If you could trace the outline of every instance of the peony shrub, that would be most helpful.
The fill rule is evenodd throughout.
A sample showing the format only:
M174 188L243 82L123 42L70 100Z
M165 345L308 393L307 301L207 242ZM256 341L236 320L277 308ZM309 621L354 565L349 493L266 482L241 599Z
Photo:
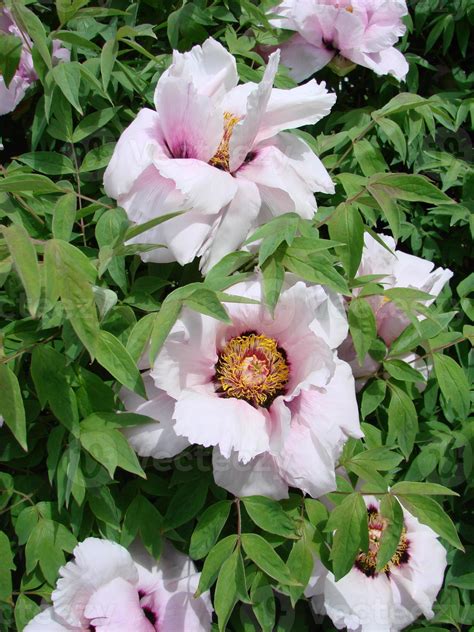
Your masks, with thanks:
M445 632L472 628L472 446L470 377L473 279L469 258L472 233L472 75L467 54L474 8L463 0L241 0L195 0L181 3L111 0L3 1L0 10L0 632L245 632L256 631Z

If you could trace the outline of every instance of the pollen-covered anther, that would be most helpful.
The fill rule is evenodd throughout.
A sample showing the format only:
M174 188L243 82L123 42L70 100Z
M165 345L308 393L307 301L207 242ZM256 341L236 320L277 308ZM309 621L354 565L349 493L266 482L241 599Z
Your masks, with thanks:
M396 550L389 562L378 572L377 567L378 555L383 534L388 525L387 520L380 515L376 509L369 509L368 510L369 547L367 553L362 551L358 555L355 562L355 566L361 571L369 577L374 577L381 571L389 576L391 568L399 566L408 560L408 550L409 544L406 533L405 527L403 527L400 539Z
M220 353L216 364L215 381L217 392L224 397L242 399L255 406L268 407L276 397L284 393L290 371L285 352L278 345L277 341L271 338L253 333L248 333L231 339Z
M229 145L233 130L236 124L240 121L240 117L236 116L228 112L224 112L224 133L219 146L215 154L208 163L211 165L228 172L230 168L230 156Z

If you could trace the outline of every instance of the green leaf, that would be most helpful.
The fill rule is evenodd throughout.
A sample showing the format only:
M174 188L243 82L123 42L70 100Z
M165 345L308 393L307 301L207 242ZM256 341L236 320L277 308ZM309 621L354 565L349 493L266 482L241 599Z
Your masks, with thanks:
M188 297L183 301L186 306L198 312L212 317L227 324L231 324L232 322L227 312L217 297L215 292L209 289L203 288L196 290Z
M450 518L439 504L430 497L412 494L414 495L402 495L399 499L402 505L422 523L427 525L456 548L464 551L464 549L456 530L455 526Z
M0 179L0 192L24 193L26 191L31 191L37 193L51 193L64 192L62 189L46 176L34 174L13 174Z
M345 269L352 279L357 272L361 260L364 241L364 226L359 212L355 206L350 204L343 203L339 205L328 223L329 233L331 238L345 245L336 248L336 252L341 259Z
M381 171L388 170L388 167L380 151L379 147L366 139L359 139L353 146L354 155L362 171L365 176L370 176Z
M363 298L353 298L349 304L348 317L350 331L360 366L363 366L365 358L377 334L377 327L374 313L369 303Z
M331 513L327 524L326 531L335 531L331 553L331 558L333 562L333 571L336 581L345 576L351 569L359 551L365 549L365 543L368 537L368 530L367 509L362 496L358 493L352 493L345 498Z
M40 611L40 606L34 601L24 594L20 594L16 600L14 613L16 628L18 632L22 632L26 626Z
M165 300L163 303L161 308L154 321L150 342L150 351L149 353L150 363L153 364L167 337L179 316L182 306L180 301L174 300Z
M110 107L97 111L82 118L81 120L74 130L72 137L72 142L77 143L83 140L98 130L104 127L107 123L111 121L119 109L115 107ZM80 170L84 170L82 166Z
M47 36L43 24L40 19L21 2L12 2L11 7L14 19L23 31L26 31L30 36L38 50L38 51L46 65L50 70L52 67L52 61Z
M276 614L275 599L273 588L265 574L259 571L255 575L254 581L252 583L250 596L252 601L254 613L262 629L262 632L270 632L274 631Z
M165 515L164 524L164 529L168 530L176 528L192 520L200 512L206 501L209 485L209 481L207 477L203 477L191 485L182 485L173 496L169 504Z
M18 224L13 224L7 228L3 228L3 233L16 270L21 280L27 296L28 308L30 313L33 318L36 316L40 302L42 285L40 271L35 248L25 228Z
M391 397L388 412L389 436L387 441L392 442L397 439L401 450L407 460L413 449L415 440L418 430L418 417L416 409L411 398L402 390L390 383Z
M60 175L73 174L75 171L74 166L70 158L65 155L54 152L40 151L23 154L17 158L18 161L30 167L34 170L47 175Z
M267 259L262 267L263 281L263 286L265 302L271 314L273 315L283 286L285 272L284 267L279 259L275 256Z
M368 191L379 205L389 224L391 230L395 238L400 237L400 212L396 202L390 192L390 190L382 185L373 184L367 187Z
M394 121L390 119L382 117L377 119L377 124L387 137L388 140L399 154L401 160L405 162L407 154L407 142L404 133L398 124Z
M79 427L79 416L77 403L74 391L70 384L70 374L68 374L66 357L61 354L51 346L43 345L35 348L32 353L31 366L31 375L42 407L49 403L52 412L68 430L77 436Z
M129 547L138 535L149 552L155 559L159 558L162 546L161 531L163 517L153 504L139 493L131 502L127 510L123 524L121 538L121 543L125 548Z
M91 149L85 156L80 167L80 173L85 173L98 170L106 167L109 163L115 147L115 143L105 143L107 144Z
M383 116L388 116L397 113L406 111L417 108L426 104L427 100L419 95L410 93L400 93L393 98L380 109L372 112L372 116L378 123L378 119Z
M17 70L20 61L22 49L22 40L16 36L2 32L2 36L0 39L0 75L2 75L7 89Z
M370 414L375 411L385 398L386 388L386 382L383 380L377 379L370 382L363 392L362 397L361 410L362 418L365 419Z
M391 487L391 493L399 496L408 494L423 495L427 495L429 496L434 495L459 496L458 493L442 485L434 483L426 482L400 481Z
M426 381L422 373L421 373L402 360L396 359L388 360L383 363L384 369L395 379L407 382L419 383Z
M438 353L433 353L433 358L435 373L442 393L445 398L452 406L457 415L464 419L468 416L470 407L469 384L465 373L456 361L449 356Z
M403 515L403 511L397 499L389 493L382 497L380 505L380 514L387 520L387 525L383 532L377 557L377 564L376 569L379 573L391 559L396 551L401 537L404 524Z
M15 566L8 536L2 531L0 531L0 557L1 561L0 570L0 601L9 601L12 593L12 580L11 571L15 569Z
M292 576L297 579L300 584L300 587L290 587L290 593L293 607L297 600L302 596L304 591L310 580L313 571L314 563L312 551L307 541L305 535L293 544L292 548L288 557L287 565Z
M26 425L24 405L18 380L16 376L6 364L0 364L0 414L23 449L27 452L27 442Z
M142 378L138 369L133 359L119 339L109 332L104 330L101 330L95 343L95 355L98 362L121 384L145 398L146 394Z
M65 559L63 551L70 553L78 543L75 537L63 524L50 519L41 517L30 534L25 550L26 556L26 570L29 573L39 564L42 573L47 581L51 586L55 585L58 575L58 571L60 566L64 565Z
M66 98L77 111L82 115L82 109L79 100L79 93L81 78L80 64L77 62L70 62L66 63L60 63L52 69L51 74L54 80Z
M305 261L294 255L289 248L282 261L283 265L291 272L310 282L327 285L334 290L345 295L350 294L347 284L345 280L328 260L315 256L309 258Z
M233 609L238 600L243 598L247 600L247 591L245 579L245 573L242 556L238 546L233 552L229 558L224 561L218 575L214 598L214 605L218 620L219 631L224 631Z
M198 588L194 596L196 598L208 590L216 580L220 569L225 560L227 560L234 550L238 537L237 535L230 535L219 542L211 549L205 560L200 576Z
M68 318L75 332L92 357L94 357L100 330L92 284L95 280L97 272L86 256L78 249L64 241L53 238L46 243L45 252L46 282L48 296L52 299L59 293Z
M207 508L200 517L191 538L189 554L193 559L200 559L206 556L209 551L215 544L228 518L232 502L230 501L220 501Z
M113 478L116 468L120 467L125 470L146 479L145 474L141 468L135 453L124 436L119 430L102 426L102 427L81 422L80 442L83 447L95 460L106 468L111 478Z
M103 47L100 59L100 64L103 87L106 91L111 77L112 71L116 61L118 50L118 43L114 36L106 42Z
M259 527L265 531L291 539L297 538L295 530L296 525L284 511L278 502L262 496L249 496L241 499L244 506L252 521Z
M299 584L292 577L286 565L270 544L265 539L258 535L254 534L242 534L241 539L244 550L247 556L263 571L281 584L292 585Z
M369 182L369 187L375 184L384 186L387 194L402 200L423 202L432 204L445 203L453 203L453 200L439 189L427 178L421 175L405 174L391 174L377 174L373 176Z
M76 216L77 198L75 193L68 193L61 197L60 197L55 205L53 213L52 230L53 234L56 239L60 239L66 241L66 242L70 240Z

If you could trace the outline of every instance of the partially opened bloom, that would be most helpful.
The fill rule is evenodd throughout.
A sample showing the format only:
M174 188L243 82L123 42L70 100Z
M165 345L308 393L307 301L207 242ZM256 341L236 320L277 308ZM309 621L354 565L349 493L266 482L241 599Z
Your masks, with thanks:
M194 632L210 632L212 609L208 593L196 599L193 595L199 583L199 576L191 560L167 544L158 563L139 545L132 546L132 555L123 547L113 542L94 538L88 538L74 549L74 559L60 569L60 578L52 595L53 606L48 608L35 617L25 628L25 632L176 632L180 630Z
M186 211L182 215L142 234L136 241L166 245L141 255L144 260L189 262L202 255L201 265L206 269L226 254L240 247L252 228L274 215L294 211L306 218L311 218L316 210L314 191L334 192L333 184L323 165L303 140L283 131L314 123L330 112L336 97L315 81L291 90L273 89L273 83L278 65L278 54L272 55L261 82L239 85L235 59L216 41L211 39L185 53L174 52L172 65L159 79L155 92L155 110L142 109L120 138L104 176L105 189L127 212L132 221L142 223L164 214L176 211Z
M290 39L281 45L281 61L290 69L290 73L296 81L302 81L331 62L342 70L352 62L373 70L380 75L391 74L400 80L404 79L408 71L408 64L401 52L393 46L405 32L406 28L402 21L402 17L407 14L406 0L285 0L273 9L272 13L281 16L271 20L274 26L297 32Z
M240 283L229 289L233 294L252 299L258 303L229 303L227 307L232 323L228 325L207 316L185 309L166 341L150 373L156 390L146 409L146 414L160 420L165 417L175 437L184 437L188 442L214 447L214 471L216 482L237 495L262 494L280 498L287 496L289 486L299 487L314 496L335 489L335 462L348 436L361 437L353 378L349 365L339 359L333 350L347 334L347 324L343 308L338 299L328 294L319 286L309 287L288 277L273 318L262 303L261 284L258 279ZM133 436L128 435L132 445L143 455L156 453L157 438L147 426L133 428Z
M352 632L399 632L422 614L427 618L433 617L432 606L442 585L446 563L446 551L431 528L422 524L403 508L404 524L396 552L381 572L376 570L378 553L381 540L387 524L379 512L379 503L374 497L366 497L369 529L369 553L359 552L353 567L348 574L336 582L333 574L326 569L319 560L316 561L309 587L305 594L311 598L315 611L330 617L337 629L346 629Z
M430 294L433 298L422 302L428 307L440 293L453 274L451 270L442 268L435 268L432 262L396 249L396 244L392 237L382 234L378 235L392 252L382 246L369 233L365 233L363 253L357 276L383 275L378 282L386 289L395 288L411 288ZM411 322L406 313L386 297L379 295L365 297L374 312L378 335L389 347ZM367 378L379 368L380 363L367 355L363 367L358 363L352 339L349 335L339 349L340 356L350 363L356 378ZM412 366L426 373L426 364L412 354L402 359L411 362ZM419 320L424 318L422 314L417 314Z
M0 115L6 114L14 110L23 98L27 90L38 78L33 65L32 51L33 43L27 34L18 27L13 18L9 10L5 7L0 7L0 35L13 35L19 38L22 43L21 55L19 65L13 78L7 87L4 77L0 74ZM63 48L58 40L54 40L52 59L54 64L60 61L68 61L70 57L70 53L67 49Z

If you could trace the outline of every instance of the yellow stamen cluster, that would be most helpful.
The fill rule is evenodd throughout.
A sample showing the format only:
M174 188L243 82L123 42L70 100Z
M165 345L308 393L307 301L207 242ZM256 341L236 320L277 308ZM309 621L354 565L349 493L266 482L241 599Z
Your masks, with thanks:
M285 353L278 345L276 340L256 333L249 333L232 338L226 345L220 354L216 367L215 380L217 387L217 391L225 397L242 399L255 406L268 407L277 396L283 393L289 378L289 368Z
M368 509L368 516L369 540L369 549L367 553L361 551L358 555L355 562L356 567L370 577L374 576L379 572L376 570L377 564L377 558L380 547L382 536L387 526L387 521L374 509ZM387 564L379 571L389 575L391 567L395 566L399 566L407 561L408 557L408 541L405 527L403 527L402 533L395 553Z
M219 146L215 154L208 163L214 166L225 171L229 171L230 167L230 158L229 145L233 130L236 124L240 121L240 117L235 116L228 112L224 112L224 134Z

